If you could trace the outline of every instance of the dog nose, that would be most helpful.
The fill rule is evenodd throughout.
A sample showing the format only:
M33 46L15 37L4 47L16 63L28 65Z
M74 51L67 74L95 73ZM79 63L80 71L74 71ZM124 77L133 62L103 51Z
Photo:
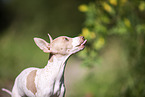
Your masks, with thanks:
M85 40L84 36L80 36L81 39Z

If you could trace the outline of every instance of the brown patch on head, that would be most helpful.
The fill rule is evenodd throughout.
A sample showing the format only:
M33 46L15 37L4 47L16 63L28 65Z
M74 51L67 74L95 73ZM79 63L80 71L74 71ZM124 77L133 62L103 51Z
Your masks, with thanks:
M37 70L32 70L34 71L31 71L27 77L27 81L26 85L27 89L31 91L31 92L35 94L37 91L35 84L35 79Z
M73 45L72 47L72 38L66 37L67 36L62 36L60 37L59 37L53 40L54 41L50 44L51 46L52 51L56 51L61 54L64 53L62 54L67 54L68 52L67 51L68 49L72 49Z

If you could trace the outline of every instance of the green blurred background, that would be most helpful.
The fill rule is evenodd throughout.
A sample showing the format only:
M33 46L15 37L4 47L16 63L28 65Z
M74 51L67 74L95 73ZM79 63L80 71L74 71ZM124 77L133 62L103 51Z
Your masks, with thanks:
M24 69L30 67L44 67L48 60L49 55L42 52L35 44L33 40L34 37L40 37L48 41L49 41L47 34L48 33L54 38L63 35L73 37L80 35L83 35L88 41L86 48L82 51L71 57L68 61L65 73L66 93L66 97L145 97L145 0L56 0L51 1L47 0L27 0L23 1L17 0L0 0L0 88L4 87L11 90L14 80L19 73ZM0 97L10 97L9 95L1 91L0 92Z

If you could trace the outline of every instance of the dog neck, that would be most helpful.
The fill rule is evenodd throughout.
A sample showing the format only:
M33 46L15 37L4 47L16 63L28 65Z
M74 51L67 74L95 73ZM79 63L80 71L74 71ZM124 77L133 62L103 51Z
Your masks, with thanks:
M63 64L64 63L66 62L70 55L66 55L58 54L51 54L50 52L48 63L52 64L57 63L58 63L58 62Z
M68 59L70 55L66 55L56 54L50 54L49 60L47 64L44 69L46 70L50 70L50 67L53 71L52 72L54 79L58 80L62 80L60 79L64 76L64 72L67 60Z

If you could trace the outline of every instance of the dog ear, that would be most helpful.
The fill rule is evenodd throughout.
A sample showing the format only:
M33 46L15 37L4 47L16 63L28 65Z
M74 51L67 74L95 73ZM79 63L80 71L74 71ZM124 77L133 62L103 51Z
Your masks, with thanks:
M48 34L50 41L51 44L53 40L49 33Z
M48 43L44 40L40 38L34 38L34 40L37 46L42 50L44 51L42 52L49 53L50 53L50 44Z

